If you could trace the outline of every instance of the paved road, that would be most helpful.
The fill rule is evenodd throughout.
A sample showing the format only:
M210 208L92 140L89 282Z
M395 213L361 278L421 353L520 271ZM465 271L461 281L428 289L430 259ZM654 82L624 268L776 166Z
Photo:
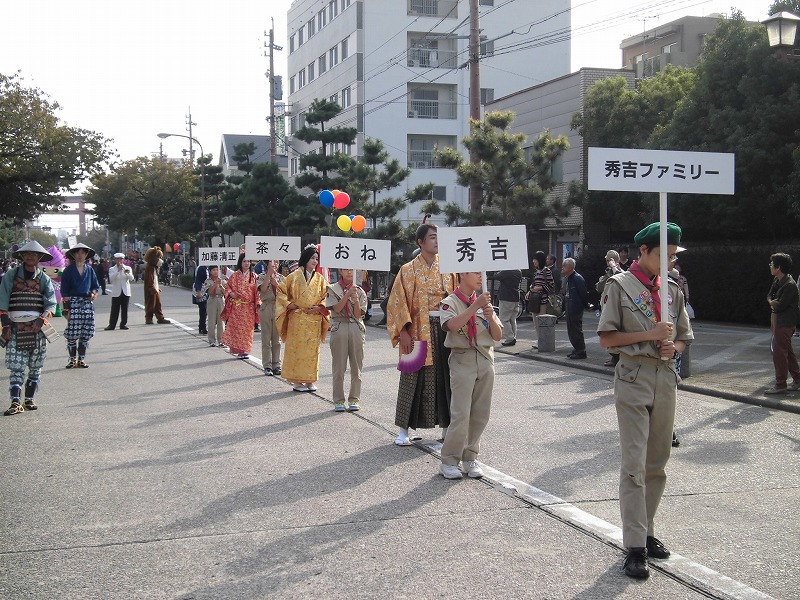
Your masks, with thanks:
M795 414L683 391L679 395L678 422L684 445L675 451L657 533L679 556L660 563L650 582L634 582L622 576L617 494L618 446L609 375L510 355L500 355L493 413L480 456L490 475L482 481L445 482L438 474L438 431L424 431L425 440L413 448L393 447L393 414L397 382L396 357L381 329L369 328L362 413L334 415L330 401L329 350L323 347L322 377L317 394L294 394L285 382L261 375L257 358L247 364L208 346L191 329L197 319L187 291L166 289L166 315L186 325L144 326L142 313L133 308L130 331L98 332L91 346L89 370L67 370L64 344L51 345L37 412L1 419L6 462L0 480L4 501L0 548L0 598L260 598L264 597L423 598L798 598L800 579L792 552L798 537L800 418ZM107 296L97 302L101 324L110 306Z

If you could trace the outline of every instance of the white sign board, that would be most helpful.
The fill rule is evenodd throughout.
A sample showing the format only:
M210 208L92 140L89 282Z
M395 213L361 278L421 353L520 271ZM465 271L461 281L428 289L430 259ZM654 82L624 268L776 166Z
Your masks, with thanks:
M510 269L526 269L528 264L526 229L524 225L510 225L506 226L456 227L438 229L438 248L440 273L454 273L475 271L480 272Z
M391 264L391 241L362 238L350 238L327 236L322 236L320 241L321 247L320 265L326 268L335 268L358 269L373 271L389 271Z
M236 265L240 254L240 249L237 247L220 247L216 248L198 248L198 265L212 266L213 265Z
M735 154L717 153L608 148L589 148L588 163L588 190L709 194L734 194Z
M301 251L301 237L271 236L245 236L245 257L251 261L270 260L284 261L285 260L296 260L300 257Z

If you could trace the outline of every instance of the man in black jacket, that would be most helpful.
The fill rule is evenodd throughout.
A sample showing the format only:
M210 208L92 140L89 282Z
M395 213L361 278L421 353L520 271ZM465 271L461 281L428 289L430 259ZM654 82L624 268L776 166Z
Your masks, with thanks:
M505 333L505 338L502 342L502 346L512 346L516 344L516 339L517 327L516 322L519 311L520 292L519 287L521 280L521 270L517 269L513 270L502 270L495 273L494 277L499 283L498 295L499 309L499 318L503 326L503 330Z
M773 360L775 371L775 386L766 390L764 394L784 394L789 390L795 391L800 389L800 368L795 354L792 347L792 336L795 330L798 319L798 288L789 272L792 267L792 259L787 253L775 253L770 258L770 271L774 279L767 300L772 312L771 317L771 329L773 333ZM787 379L790 372L793 378L793 383L787 387Z
M575 270L575 260L571 258L565 258L562 264L561 273L564 279L566 317L568 338L573 347L573 351L566 356L571 359L587 359L585 340L582 327L583 312L588 300L588 292L584 278Z

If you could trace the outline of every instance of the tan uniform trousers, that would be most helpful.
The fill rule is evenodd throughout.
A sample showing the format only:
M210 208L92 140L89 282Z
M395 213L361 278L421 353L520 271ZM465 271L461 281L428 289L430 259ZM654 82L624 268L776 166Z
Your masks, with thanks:
M495 371L493 362L488 359L474 348L451 348L448 363L450 371L451 394L450 413L451 419L441 451L442 464L456 466L462 461L476 460L479 453L481 436L489 420Z
M349 361L351 376L349 393L347 397L348 404L358 403L360 397L365 339L365 333L358 323L333 318L331 322L331 330L329 342L332 358L332 374L333 400L335 405L345 405L344 378Z
M220 344L224 330L224 323L221 319L220 316L224 307L224 297L214 296L209 296L207 302L207 338L209 344Z
M270 301L263 301L259 310L259 318L261 329L262 363L263 368L276 368L281 366L281 345L279 332L275 320L276 304L274 298Z
M620 434L621 464L619 492L621 514L623 526L623 545L627 548L646 547L646 536L654 536L654 518L666 485L665 467L670 455L676 403L678 378L673 360L666 361L647 357L633 357L621 352L620 362L616 365L614 392Z

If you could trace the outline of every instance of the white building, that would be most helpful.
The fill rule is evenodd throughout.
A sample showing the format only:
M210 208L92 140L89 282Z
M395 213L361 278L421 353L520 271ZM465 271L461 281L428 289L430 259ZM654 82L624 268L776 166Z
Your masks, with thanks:
M454 172L433 167L434 148L448 146L464 150L459 141L469 133L469 70L466 65L469 29L469 0L294 0L288 14L288 54L289 176L297 175L300 155L317 150L290 135L304 125L303 114L315 98L334 99L345 110L329 124L356 127L358 134L355 147L338 149L357 156L366 137L382 140L390 154L412 169L407 188L434 181L436 188L433 197L442 202L454 201L468 208L468 191L456 184ZM481 100L485 102L566 74L570 66L570 0L545 0L510 2L499 0L480 0L481 55ZM417 203L398 216L406 222L421 220Z

